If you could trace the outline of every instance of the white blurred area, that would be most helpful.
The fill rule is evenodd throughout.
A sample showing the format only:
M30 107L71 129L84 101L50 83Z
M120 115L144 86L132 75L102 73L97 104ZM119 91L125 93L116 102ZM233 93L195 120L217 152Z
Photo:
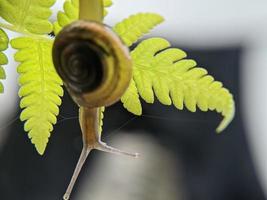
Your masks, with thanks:
M109 9L110 15L106 18L105 23L112 25L131 14L139 12L156 12L164 16L166 20L164 24L156 28L149 36L162 36L175 43L184 46L195 48L210 48L236 46L237 45L244 47L244 53L241 70L242 74L241 86L242 112L245 118L245 124L249 139L258 174L264 189L267 193L267 97L267 13L267 0L200 0L114 0L114 5ZM5 67L7 74L7 80L4 81L5 87L5 94L1 95L0 102L1 113L0 120L1 125L14 114L17 102L17 76L15 66L11 57L12 51L8 52L10 59L10 65ZM59 0L53 9L57 10L61 8L63 1Z
M181 166L179 161L177 161L177 157L163 147L152 137L138 131L136 134L129 134L123 132L115 136L111 141L112 145L126 150L143 152L142 154L137 160L130 157L113 155L105 153L100 153L97 160L94 163L90 171L85 171L83 181L82 181L77 193L77 199L81 200L87 199L102 200L110 198L118 200L134 200L138 199L157 200L162 200L168 198L168 200L187 199L185 195L185 190L183 186L184 180L183 174L184 170Z

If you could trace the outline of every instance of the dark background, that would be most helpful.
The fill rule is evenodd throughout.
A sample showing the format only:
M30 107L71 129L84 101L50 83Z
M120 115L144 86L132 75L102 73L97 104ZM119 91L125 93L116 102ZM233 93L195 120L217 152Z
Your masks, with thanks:
M188 52L188 56L198 61L199 66L206 68L215 79L221 81L234 95L236 103L236 114L235 118L228 128L220 135L215 134L215 130L221 119L220 115L212 112L204 113L200 112L191 113L186 110L178 111L173 106L167 107L157 102L153 105L149 105L143 102L143 116L135 118L123 108L121 102L107 109L105 113L103 140L107 142L119 131L117 129L127 122L120 130L125 130L137 135L136 131L143 130L155 138L167 149L175 154L183 166L184 184L187 200L265 200L263 193L258 181L249 151L242 119L242 110L240 110L239 87L240 61L242 54L242 47L205 50L200 49L196 50L183 48ZM9 127L7 141L0 154L0 199L7 200L57 200L61 199L77 161L82 147L81 135L77 117L78 108L72 101L69 96L65 93L58 124L56 125L49 142L45 155L42 157L38 155L23 129L23 124L18 120ZM92 152L85 167L88 171L95 159L99 156L100 152ZM75 200L75 196L71 199Z

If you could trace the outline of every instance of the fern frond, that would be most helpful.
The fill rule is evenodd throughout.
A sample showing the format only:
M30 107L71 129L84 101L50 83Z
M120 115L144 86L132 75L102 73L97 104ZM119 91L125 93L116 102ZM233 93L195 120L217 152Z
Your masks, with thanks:
M130 112L140 116L142 113L142 108L141 103L139 97L138 91L135 83L132 78L129 86L125 93L123 95L121 99L122 102L124 107L125 108Z
M38 0L33 1L25 0L0 0L0 16L6 20L6 21L15 26L18 31L22 30L23 31L27 31L34 34L46 34L51 32L53 28L52 23L48 20L52 13L50 7L54 4L56 0L42 0L44 1Z
M100 107L98 112L99 114L99 133L101 136L103 128L101 127L103 127L103 123L104 115L105 107Z
M19 51L14 56L16 61L20 63L17 69L19 75L19 82L20 86L19 95L21 97L20 106L23 110L20 116L21 121L25 121L24 128L32 142L35 146L39 154L43 154L47 145L53 126L57 120L56 116L59 114L59 105L61 105L61 97L63 94L62 81L55 71L52 61L52 55L51 55L53 40L38 39L27 37L22 37L11 40L11 46Z
M57 20L54 24L54 31L56 35L58 34L63 27L69 24L78 19L79 11L78 13L79 5L79 0L66 0L63 5L64 13L63 11L59 11L57 16ZM109 7L112 5L112 1L110 0L103 0L104 7ZM105 17L108 13L106 9L104 9L104 15Z
M170 105L173 103L176 108L181 110L185 107L190 111L195 112L197 107L202 111L214 110L222 114L224 118L223 120L217 129L217 132L224 130L234 117L235 110L233 96L228 90L223 87L222 83L214 80L212 76L208 75L206 70L202 68L196 67L196 63L194 60L184 59L186 57L186 53L179 49L174 48L170 48L170 43L164 39L160 38L153 38L145 40L141 43L131 52L134 68L133 79L137 87L138 92L130 87L129 88L126 93L132 93L132 96L136 96L139 94L148 103L154 103L154 94L163 105ZM133 102L123 105L129 110L134 113L134 109L139 107L139 102L135 103L136 99L131 101ZM124 98L129 97L127 94Z
M105 17L108 13L108 10L105 8L110 7L114 4L113 3L112 0L103 0L104 10L104 15Z
M163 17L157 14L153 13L139 13L134 15L133 15L126 19L125 19L114 26L113 30L118 34L127 46L131 46L134 43L143 35L147 33L157 25L164 21Z
M8 48L9 40L8 36L7 35L3 29L0 29L0 80L6 79L6 75L3 67L2 66L2 65L6 65L8 63L8 59L7 57L2 51L6 50ZM4 91L4 87L2 83L0 81L0 93L3 93Z

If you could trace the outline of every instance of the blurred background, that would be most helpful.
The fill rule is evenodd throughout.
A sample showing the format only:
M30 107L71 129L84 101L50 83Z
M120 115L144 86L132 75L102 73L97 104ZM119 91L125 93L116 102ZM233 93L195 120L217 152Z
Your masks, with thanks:
M267 192L267 117L267 88L267 25L266 0L203 0L199 1L189 0L114 0L114 5L109 10L109 14L104 23L113 25L129 15L139 12L157 12L167 20L145 37L161 36L171 41L172 45L188 52L188 57L197 60L199 66L206 68L215 79L221 81L234 95L237 109L235 118L228 128L220 135L215 135L215 130L221 119L220 115L212 112L202 113L203 112L191 113L186 110L178 111L172 106L164 106L157 102L151 106L143 102L143 116L136 117L126 111L119 102L105 111L103 140L111 145L142 154L138 160L93 151L86 163L76 185L72 199L83 200L153 200L264 200ZM66 92L64 97L58 122L51 137L45 155L40 158L23 129L23 125L18 118L20 111L18 104L16 63L12 59L14 50L8 49L10 64L6 66L7 78L4 82L5 94L0 96L0 192L2 200L57 200L61 199L72 175L82 147L81 135L77 115L78 109ZM58 0L53 11L61 10L63 1ZM55 13L50 20L55 20ZM13 37L13 33L7 32Z

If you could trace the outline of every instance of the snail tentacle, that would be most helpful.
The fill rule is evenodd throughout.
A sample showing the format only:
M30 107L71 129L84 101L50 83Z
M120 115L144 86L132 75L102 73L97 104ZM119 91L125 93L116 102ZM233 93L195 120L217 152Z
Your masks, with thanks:
M71 194L77 179L80 172L89 154L92 149L87 148L83 148L79 159L73 174L71 180L65 193L63 197L64 200L69 200Z

